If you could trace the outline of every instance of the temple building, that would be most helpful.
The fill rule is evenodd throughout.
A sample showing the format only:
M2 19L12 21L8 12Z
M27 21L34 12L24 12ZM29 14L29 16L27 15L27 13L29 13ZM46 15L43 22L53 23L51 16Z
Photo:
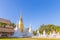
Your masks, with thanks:
M10 34L10 36L14 34L14 30L15 26L11 23L11 21L1 18L0 19L0 37L8 37Z

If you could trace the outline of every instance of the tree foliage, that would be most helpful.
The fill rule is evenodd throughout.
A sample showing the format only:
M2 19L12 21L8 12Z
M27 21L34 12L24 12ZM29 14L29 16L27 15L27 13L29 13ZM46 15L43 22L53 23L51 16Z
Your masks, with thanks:
M4 27L8 24L2 22L0 22L0 27ZM15 24L11 22L9 26L15 27L16 25Z
M4 27L8 24L5 23L0 22L0 27Z
M11 22L10 25L11 26L13 26L15 28L16 25L15 24Z
M42 24L38 30L39 30L40 34L43 34L44 29L45 30L46 34L51 34L49 33L55 31L56 32L60 32L60 26L51 24L47 24L47 25ZM32 33L35 35L38 33L35 31Z
M46 34L48 34L53 31L58 32L60 31L60 26L54 25L52 24L44 25L45 24L41 25L39 29L40 33L43 33L44 29L46 32Z
M33 34L36 35L37 33L37 31L33 31Z

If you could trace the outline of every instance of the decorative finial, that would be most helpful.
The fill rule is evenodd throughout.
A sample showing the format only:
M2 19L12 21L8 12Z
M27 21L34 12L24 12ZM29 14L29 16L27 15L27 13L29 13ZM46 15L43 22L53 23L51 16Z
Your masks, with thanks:
M20 17L22 15L22 11L20 11Z
M22 11L20 11L20 18L22 18Z

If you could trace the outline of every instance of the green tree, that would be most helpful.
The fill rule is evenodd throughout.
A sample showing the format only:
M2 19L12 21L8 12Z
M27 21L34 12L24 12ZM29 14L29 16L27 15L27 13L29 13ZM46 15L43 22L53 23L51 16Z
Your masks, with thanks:
M11 26L15 28L16 25L14 23L10 23L10 27Z
M33 34L36 35L37 33L37 31L33 31Z
M42 24L39 29L40 33L43 33L44 29L46 32L46 34L48 34L53 31L59 32L60 30L60 26L55 25L51 24L47 24L47 25Z
M4 27L8 24L5 23L0 22L0 27Z

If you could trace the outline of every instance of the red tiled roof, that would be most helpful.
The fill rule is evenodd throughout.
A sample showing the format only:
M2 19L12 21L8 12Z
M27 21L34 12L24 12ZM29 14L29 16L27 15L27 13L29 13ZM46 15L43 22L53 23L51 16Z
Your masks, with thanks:
M2 18L0 18L0 22L7 23L5 24L10 24L10 21Z

